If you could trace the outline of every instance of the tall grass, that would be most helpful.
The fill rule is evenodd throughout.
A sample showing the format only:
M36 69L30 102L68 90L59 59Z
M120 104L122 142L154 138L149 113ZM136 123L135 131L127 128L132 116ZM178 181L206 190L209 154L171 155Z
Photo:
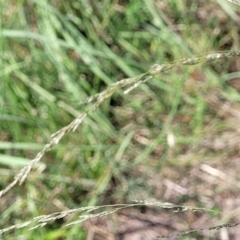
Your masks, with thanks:
M1 139L0 148L8 159L5 163L0 157L4 176L9 177L10 164L17 168L21 165L20 156L23 161L33 159L16 174L13 180L3 179L0 195L7 204L3 209L0 234L15 229L15 236L23 234L20 229L30 226L34 229L74 213L86 213L78 220L69 219L67 225L78 224L86 219L108 215L124 208L139 206L148 206L149 202L96 207L87 205L115 203L132 200L137 191L141 191L147 176L147 165L151 166L159 171L164 170L164 166L172 155L172 146L168 140L172 133L178 141L180 148L175 148L174 156L182 153L186 147L190 148L205 134L206 116L213 118L215 114L209 110L203 95L215 88L222 89L230 100L239 101L239 97L236 91L230 88L226 90L224 83L219 82L219 73L227 72L229 59L240 55L239 50L209 52L216 49L225 49L230 37L212 32L211 25L217 29L218 19L203 21L201 25L196 24L194 13L199 6L195 3L187 3L171 1L131 1L127 3L110 2L100 3L89 1L52 3L32 0L24 2L18 1L12 5L8 2L3 2L1 41L2 50L1 82L2 86ZM195 83L190 83L190 92L186 92L185 81L195 74L198 68L209 81L199 88L195 88ZM45 239L58 239L51 236L66 236L70 234L54 225L49 231L52 235L43 229L39 230L39 236ZM237 21L236 15L226 1L220 5L233 21ZM116 192L106 201L100 196L107 196L113 181L118 182ZM238 223L225 223L212 227L205 227L210 230L234 226ZM146 174L142 173L137 184L136 178L139 165L146 167ZM23 207L27 209L23 214L23 218L33 219L19 222L18 211ZM184 116L191 119L179 125L175 120L177 116ZM178 205L167 203L168 208L181 211L185 208ZM39 165L35 172L31 173L32 168L44 157L46 165ZM14 188L17 184L24 185L19 192L14 192ZM107 207L106 211L94 214L89 212ZM231 28L232 36L237 34L238 25ZM166 203L153 202L156 205L166 209ZM239 47L238 41L233 38L232 45ZM187 211L199 210L199 208L185 207ZM77 227L72 230L72 235L80 232ZM44 169L43 183L39 183L39 178L43 173ZM53 206L58 209L53 213L48 213ZM9 198L17 200L15 204L10 204ZM192 67L200 63L208 63L203 66ZM190 230L180 233L183 235L196 230ZM137 133L143 131L147 132L146 136ZM53 195L49 194L49 189L53 189ZM188 17L183 17L184 13L189 13ZM26 142L28 147L19 143ZM10 145L14 141L18 146ZM48 143L42 147L42 141ZM47 200L53 198L53 204ZM6 221L11 227L5 227ZM70 183L67 176L72 176ZM219 64L213 64L216 59ZM30 233L25 236L30 239ZM80 236L85 237L83 231Z

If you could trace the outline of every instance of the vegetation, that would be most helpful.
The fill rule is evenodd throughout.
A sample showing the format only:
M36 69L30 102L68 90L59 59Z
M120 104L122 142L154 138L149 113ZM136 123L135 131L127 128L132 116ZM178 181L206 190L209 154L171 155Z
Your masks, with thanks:
M219 239L219 234L235 238L239 232L237 212L239 208L236 198L240 186L237 178L239 145L239 111L240 107L239 84L240 53L239 30L239 6L231 4L227 1L154 1L150 0L82 1L62 1L10 0L1 2L1 31L0 134L0 165L1 177L0 208L1 212L0 227L3 239L121 239L120 225L121 217L133 213L138 217L142 212L156 228L154 237L164 237L177 236L181 239ZM105 227L110 219L115 231L99 230L102 223ZM164 215L164 222L153 223L154 217ZM101 218L102 222L90 220Z

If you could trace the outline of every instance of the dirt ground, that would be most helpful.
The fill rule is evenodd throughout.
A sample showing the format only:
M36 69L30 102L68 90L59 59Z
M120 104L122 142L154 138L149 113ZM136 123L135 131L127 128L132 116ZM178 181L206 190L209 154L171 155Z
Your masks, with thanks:
M235 225L240 221L239 217L240 207L240 181L239 177L240 167L240 106L219 98L217 92L213 94L206 95L206 100L212 108L218 108L219 118L223 118L228 124L229 128L221 132L212 130L199 142L197 149L189 149L183 154L178 157L178 161L182 161L183 164L171 165L166 165L160 173L150 175L146 183L147 189L154 188L154 193L150 196L148 191L139 194L136 198L145 199L152 201L163 201L186 206L201 207L213 210L213 212L196 212L192 211L180 212L175 212L155 207L129 208L105 217L89 220L85 225L87 233L87 240L98 240L102 239L121 240L138 240L142 239L147 240L158 239L162 235L169 235L164 239L189 239L240 240L240 225ZM183 236L177 235L182 231L202 228L196 233L190 233ZM209 230L209 228L223 224L232 224L237 226ZM193 158L198 160L192 162ZM212 126L214 130L214 120Z

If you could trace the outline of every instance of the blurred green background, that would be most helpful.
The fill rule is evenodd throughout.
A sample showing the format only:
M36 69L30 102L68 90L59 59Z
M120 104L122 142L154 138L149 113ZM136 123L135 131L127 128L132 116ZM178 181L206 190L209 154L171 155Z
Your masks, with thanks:
M17 171L36 155L49 140L52 133L67 125L76 117L88 108L87 104L79 104L87 98L105 89L108 85L122 79L136 76L147 71L155 63L168 63L181 59L206 54L210 52L240 49L239 32L239 8L227 1L149 0L116 0L112 1L76 0L40 0L3 0L1 12L0 77L0 184L2 190L12 180ZM220 105L210 97L215 96L235 104L239 104L238 81L231 85L231 73L238 72L235 78L239 77L240 61L233 58L206 65L177 67L141 85L126 95L120 90L87 117L74 133L68 133L57 146L45 154L42 160L31 173L23 185L16 187L0 199L1 211L0 228L23 222L36 216L83 206L123 203L136 199L156 198L160 201L169 200L158 190L158 186L148 182L171 165L178 169L181 176L185 176L185 170L204 158L214 159L227 153L226 149L201 152L201 142L207 134L217 135L232 124L228 119L219 117ZM61 228L62 224L71 221L71 217L32 231L21 229L6 233L1 239L86 239L86 231L79 226ZM186 161L178 160L186 154Z

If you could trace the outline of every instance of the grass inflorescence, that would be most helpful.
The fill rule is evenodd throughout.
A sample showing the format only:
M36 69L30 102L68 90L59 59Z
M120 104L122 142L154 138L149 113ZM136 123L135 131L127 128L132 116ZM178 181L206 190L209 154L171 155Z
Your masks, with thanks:
M237 150L238 136L234 135L238 130L233 127L233 119L239 119L239 96L237 87L232 82L238 75L233 78L230 72L237 72L239 65L239 19L232 7L227 1L212 3L181 1L107 1L103 2L87 1L54 1L28 1L4 2L1 21L1 103L0 164L2 176L0 196L2 216L0 223L0 233L4 236L24 236L27 240L34 236L33 231L25 232L24 228L38 231L39 239L70 239L77 234L78 239L86 239L86 231L78 228L79 224L87 220L118 214L132 208L148 208L152 206L177 212L212 212L219 218L203 227L187 220L187 228L195 230L174 229L182 232L157 234L158 238L184 235L192 233L238 226L238 218L231 213L227 215L215 199L218 194L224 199L225 183L231 191L233 186L239 189L238 181L231 175L231 181L225 180L227 175L218 170L221 166L215 163L216 159L232 158ZM194 175L201 178L206 173L223 182L218 189L213 183L211 190L192 190L190 182L197 184L190 174L186 179L185 174L198 169L204 173ZM157 199L157 201L142 201L131 204L126 203L137 197L141 199ZM216 146L211 136L225 140ZM194 207L186 205L184 198L194 201ZM71 226L71 234L65 230L61 226ZM228 1L238 5L239 1ZM72 214L80 218L73 220ZM207 164L197 166L198 162ZM207 180L206 185L214 180Z

